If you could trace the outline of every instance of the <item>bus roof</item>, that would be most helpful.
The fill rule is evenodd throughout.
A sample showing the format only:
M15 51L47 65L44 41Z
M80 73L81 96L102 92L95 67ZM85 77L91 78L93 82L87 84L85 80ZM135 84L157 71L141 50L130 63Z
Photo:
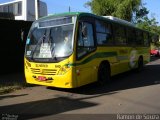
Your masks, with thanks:
M113 17L109 16L109 17L104 16L106 17L102 16L98 16L91 13L79 12L65 12L67 13L54 14L43 17L38 20L42 20L51 19L55 17L66 16L76 16L80 17L85 16L89 16L103 20L107 20L108 21L117 23L129 26L134 27L135 27L135 25L127 21L117 18L115 20L115 17L111 16Z
M51 14L47 16L41 18L38 20L50 19L55 17L64 16L75 16L73 15L77 16L83 12L67 12L65 13L55 14Z
M135 25L130 22L127 21L116 17L110 16L102 16L109 19L110 19L119 23L126 24L130 26L135 27Z
M116 18L112 16L112 17L99 16L91 13L81 12L65 12L67 13L53 14L40 18L39 20L42 20L51 19L55 17L59 17L63 16L61 17L66 16L79 16L77 17L87 16L94 17L94 18L106 21L110 21L109 22L118 24L123 25L127 27L130 27L144 31L149 32L149 31L144 30L137 27L135 27L137 26L127 21L117 18L115 19Z

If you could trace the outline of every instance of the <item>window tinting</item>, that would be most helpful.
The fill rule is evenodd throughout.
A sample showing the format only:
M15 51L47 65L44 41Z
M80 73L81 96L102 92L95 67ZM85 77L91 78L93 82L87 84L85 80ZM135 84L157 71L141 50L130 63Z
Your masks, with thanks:
M135 34L135 30L131 28L127 28L127 32L128 42L129 45L134 45L136 40Z
M12 13L16 16L18 16L22 14L22 2L15 2L17 3L13 3L8 5L0 6L0 12L7 12Z
M3 6L0 6L0 12L3 12Z
M149 46L149 38L148 33L144 32L143 34L144 38L144 46Z
M96 31L99 32L106 33L106 24L105 26L104 22L96 21Z
M18 15L21 15L22 13L22 2L19 2L18 5Z
M107 34L101 33L97 33L97 38L99 46L100 45L106 44L107 42Z
M114 27L115 37L115 43L118 45L126 45L127 43L126 39L125 28L119 25L115 25Z
M13 5L11 5L13 4L9 5L9 12L12 13L13 13Z
M143 35L142 31L138 30L137 32L136 30L136 45L143 45Z
M108 45L113 43L112 35L111 26L110 24L102 21L98 21L97 19L96 24L96 31L97 41L98 45Z
M8 12L8 6L6 5L7 6L3 6L3 12Z
M93 29L93 25L92 24L87 22L83 22L83 24L80 24L79 27L78 43L77 50L77 58L80 58L94 50L95 46L94 41ZM87 35L85 38L82 34L82 29L85 25L87 31Z

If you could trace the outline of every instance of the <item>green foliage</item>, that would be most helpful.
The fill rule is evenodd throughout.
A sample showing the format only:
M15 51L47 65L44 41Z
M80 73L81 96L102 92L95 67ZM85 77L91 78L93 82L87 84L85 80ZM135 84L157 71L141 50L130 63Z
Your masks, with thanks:
M113 16L129 21L131 21L134 14L139 13L139 15L143 12L137 12L139 9L140 4L141 6L141 0L92 0L88 2L84 5L91 7L92 12L95 14L105 16L111 16L109 15Z
M138 20L137 27L144 29L153 33L159 34L160 36L160 26L158 26L158 23L154 17L150 19L148 17L144 17L144 18L139 21Z
M148 17L144 17L144 18L138 21L137 23L137 27L141 28L142 29L146 30L152 33L153 33L152 39L155 39L154 36L155 35L160 35L160 26L158 26L158 23L154 17L150 19ZM160 47L160 42L159 41L155 41L156 42L151 43L151 49L155 49ZM160 38L156 38L156 39L157 40Z
M151 43L151 50L160 48L160 42L155 42L157 43Z

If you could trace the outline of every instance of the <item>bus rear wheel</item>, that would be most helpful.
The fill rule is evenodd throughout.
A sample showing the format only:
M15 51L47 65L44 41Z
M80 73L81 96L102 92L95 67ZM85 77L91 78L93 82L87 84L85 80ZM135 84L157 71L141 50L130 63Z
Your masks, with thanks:
M138 66L137 71L140 72L142 71L144 67L143 58L141 56L138 60Z
M106 62L102 62L99 67L98 74L98 82L101 86L102 85L110 81L111 74L110 76L111 73L110 71L110 67L109 63Z

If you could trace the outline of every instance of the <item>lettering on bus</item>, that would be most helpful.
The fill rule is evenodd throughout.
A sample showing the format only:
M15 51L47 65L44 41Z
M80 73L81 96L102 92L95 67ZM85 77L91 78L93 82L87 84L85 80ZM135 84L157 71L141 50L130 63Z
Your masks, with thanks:
M61 65L55 65L55 68L61 68Z
M44 64L36 64L36 67L48 67L48 65Z

